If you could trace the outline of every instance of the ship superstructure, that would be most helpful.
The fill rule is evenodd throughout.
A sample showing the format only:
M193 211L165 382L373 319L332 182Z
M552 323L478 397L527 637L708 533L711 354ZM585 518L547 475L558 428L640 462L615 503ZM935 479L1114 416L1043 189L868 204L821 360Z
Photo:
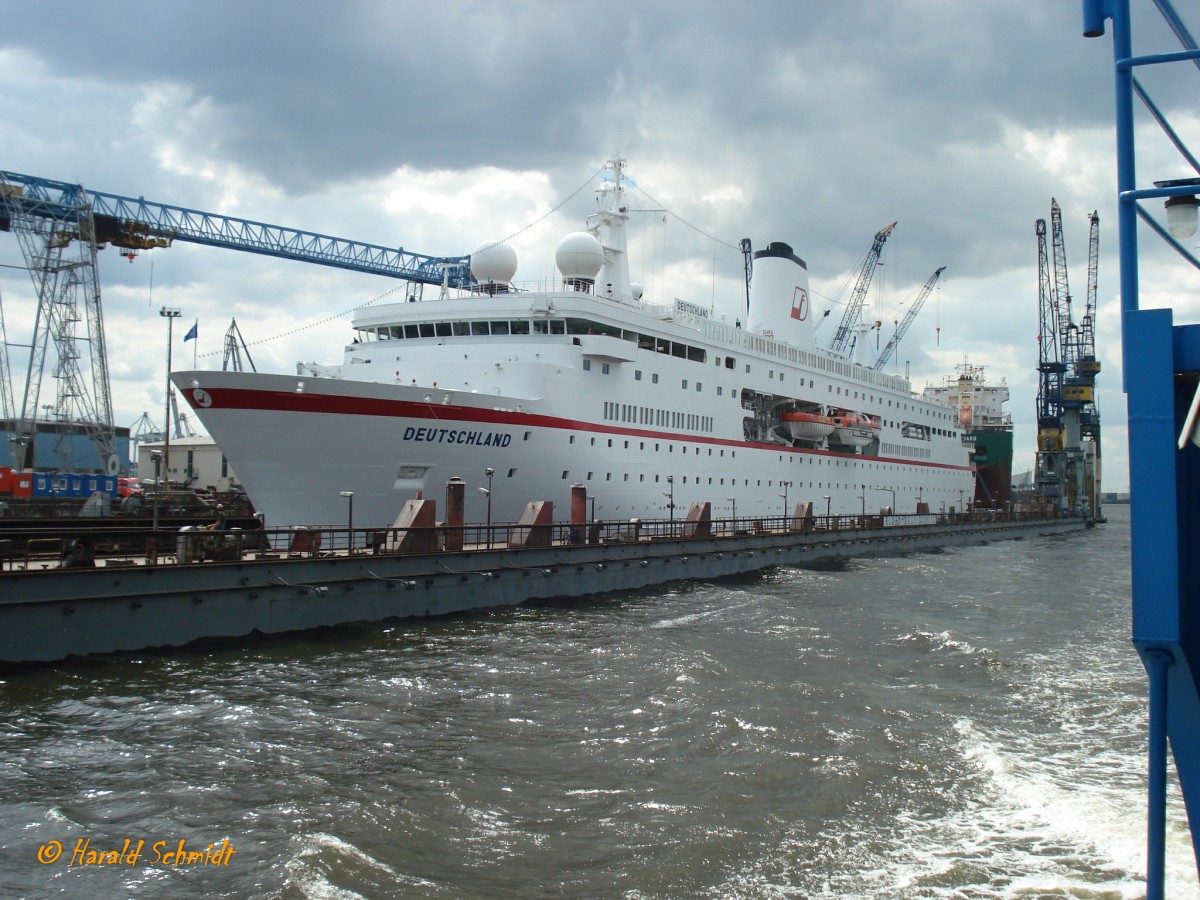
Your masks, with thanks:
M927 399L948 404L957 410L957 420L963 431L963 442L971 451L977 475L973 503L976 508L1008 509L1012 500L1013 421L1005 406L1009 399L1009 389L1005 380L994 381L989 379L984 366L974 366L964 360L954 375L946 377L941 384L926 386L922 395Z
M630 279L624 227L629 215L620 159L611 161L587 230L566 236L555 253L562 289L529 293L515 288L516 256L506 243L485 243L471 257L478 288L433 299L362 309L353 321L354 335L339 366L300 364L296 375L192 371L171 376L234 467L257 509L275 524L317 524L341 521L345 497L352 494L356 524L391 525L406 500L421 494L438 498L452 476L482 489L468 491L467 518L514 521L529 500L549 500L565 507L572 484L586 484L595 519L671 518L695 501L711 501L716 514L783 515L796 501L811 501L815 513L946 508L974 492L974 476L957 409L943 400L915 395L907 379L875 371L815 346L806 264L787 244L773 243L756 253L746 326L716 321L707 306L686 302L650 304Z

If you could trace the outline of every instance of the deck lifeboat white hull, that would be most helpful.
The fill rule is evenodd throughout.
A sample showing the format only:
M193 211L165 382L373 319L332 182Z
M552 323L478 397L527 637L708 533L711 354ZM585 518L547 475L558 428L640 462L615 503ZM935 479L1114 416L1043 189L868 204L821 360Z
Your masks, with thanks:
M835 428L833 421L827 416L812 413L796 412L782 414L781 421L791 438L803 441L817 443L824 441L832 434Z

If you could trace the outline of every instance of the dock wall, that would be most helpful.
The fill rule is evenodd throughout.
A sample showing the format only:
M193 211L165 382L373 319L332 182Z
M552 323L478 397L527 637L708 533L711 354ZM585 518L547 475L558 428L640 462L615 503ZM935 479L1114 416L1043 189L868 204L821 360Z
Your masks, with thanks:
M84 655L183 645L202 638L234 638L255 633L272 634L361 622L440 615L559 598L576 598L687 579L717 579L779 565L802 567L837 558L898 555L1085 528L1082 519L1055 519L1011 522L923 525L802 533L784 531L675 540L643 540L620 543L567 543L538 548L471 549L448 552L256 559L227 562L9 572L0 575L0 663L48 662Z

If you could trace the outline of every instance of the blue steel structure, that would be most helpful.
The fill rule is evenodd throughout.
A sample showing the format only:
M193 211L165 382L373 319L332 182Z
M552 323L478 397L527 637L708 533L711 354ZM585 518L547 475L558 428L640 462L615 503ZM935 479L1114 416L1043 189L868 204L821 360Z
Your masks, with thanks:
M0 192L0 230L8 230L12 219L24 216L70 219L74 211L90 210L95 234L63 236L94 240L97 245L109 244L132 252L169 246L176 240L319 264L426 284L471 287L474 283L469 271L469 256L437 257L310 232L90 190L83 186L0 170L0 182L13 186Z
M1200 192L1200 179L1190 178L1139 186L1135 164L1135 95L1189 167L1200 174L1200 165L1135 76L1143 67L1200 65L1200 50L1168 0L1147 0L1138 12L1158 10L1183 49L1134 55L1130 0L1082 0L1084 36L1101 37L1111 23L1115 74L1118 209L1124 386L1129 411L1132 541L1133 640L1149 675L1147 897L1162 898L1164 890L1168 745L1173 753L1196 849L1200 822L1200 569L1200 448L1196 442L1196 398L1200 383L1200 325L1174 324L1171 309L1139 309L1137 221L1139 217L1197 268L1200 263L1154 220L1141 201L1193 197Z

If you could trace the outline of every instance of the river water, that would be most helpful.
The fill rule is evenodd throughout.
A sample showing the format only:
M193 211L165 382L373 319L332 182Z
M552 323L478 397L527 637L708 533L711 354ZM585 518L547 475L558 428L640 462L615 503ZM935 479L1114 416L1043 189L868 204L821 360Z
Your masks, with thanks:
M162 654L141 654L6 674L0 686L0 896L471 897L1136 897L1144 894L1145 674L1129 642L1129 510L1111 506L1108 524L1090 531L811 570L782 568L739 580L685 584L579 602L404 624L391 623ZM1171 897L1200 897L1181 803L1172 795L1167 888Z

